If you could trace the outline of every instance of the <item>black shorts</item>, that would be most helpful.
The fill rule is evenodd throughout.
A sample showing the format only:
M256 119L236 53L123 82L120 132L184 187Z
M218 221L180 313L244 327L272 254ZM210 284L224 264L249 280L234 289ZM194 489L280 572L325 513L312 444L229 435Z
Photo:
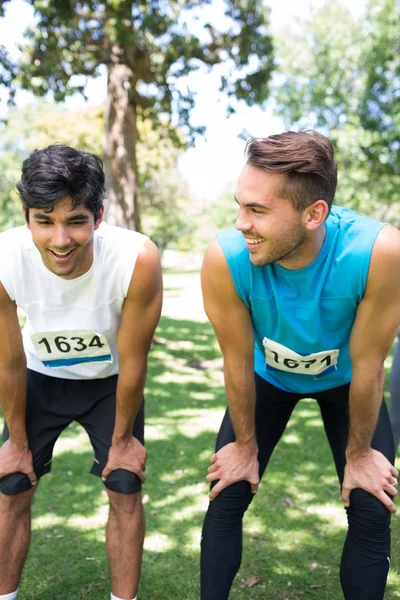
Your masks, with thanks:
M103 379L77 380L56 378L41 374L28 369L27 382L26 424L29 447L33 456L33 466L38 479L51 470L51 463L54 444L61 433L71 422L75 421L82 425L88 434L94 450L95 459L90 472L100 477L107 462L115 421L117 375ZM105 486L112 491L128 494L139 492L141 488L140 479L134 474L121 468L110 473L105 482ZM15 473L0 479L0 492L7 495L14 495L28 490L32 487L27 476L22 473ZM134 424L132 433L140 442L144 444L144 400L142 402ZM6 424L3 433L3 440L5 441L10 437Z

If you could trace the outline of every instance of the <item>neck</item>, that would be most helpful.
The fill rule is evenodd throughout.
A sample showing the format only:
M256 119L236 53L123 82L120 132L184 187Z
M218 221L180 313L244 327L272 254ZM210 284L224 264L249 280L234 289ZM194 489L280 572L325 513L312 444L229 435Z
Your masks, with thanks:
M275 263L288 270L298 270L304 268L313 262L320 252L326 237L326 228L325 223L315 231L310 236L306 237L300 246L294 250L292 254L286 257L282 260Z

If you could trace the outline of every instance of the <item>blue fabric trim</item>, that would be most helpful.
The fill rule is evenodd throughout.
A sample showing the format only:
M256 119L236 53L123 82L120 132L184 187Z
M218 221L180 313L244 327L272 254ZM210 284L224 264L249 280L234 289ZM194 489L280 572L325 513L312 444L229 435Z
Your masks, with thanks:
M92 362L101 362L112 361L112 357L111 354L104 355L95 357L78 357L65 359L51 360L42 361L44 366L52 368L63 366L69 366L77 364Z

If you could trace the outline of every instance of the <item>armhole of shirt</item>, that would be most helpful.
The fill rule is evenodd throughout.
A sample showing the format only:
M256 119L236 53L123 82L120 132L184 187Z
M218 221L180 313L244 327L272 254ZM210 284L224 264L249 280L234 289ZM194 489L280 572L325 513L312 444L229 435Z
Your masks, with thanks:
M361 300L365 293L366 288L368 280L370 266L372 255L376 240L379 234L382 230L388 223L379 223L380 227L376 227L374 234L376 235L372 235L370 239L368 248L369 252L364 252L365 260L363 261L362 278L361 284L362 286L362 293Z
M140 238L135 238L133 241L133 251L132 255L131 260L125 262L124 269L125 271L123 277L123 294L125 298L126 298L131 281L139 254L147 240L150 239L146 236L140 233Z
M225 244L225 234L229 232L222 232L216 236L225 255L235 289L240 299L245 303L248 308L250 308L247 296L248 296L244 288L243 276L249 278L249 264L245 263L241 249L237 245L237 239L228 238ZM247 286L249 289L249 282L247 281ZM241 269L238 268L240 263ZM248 262L250 260L246 256ZM233 246L233 251L230 250Z

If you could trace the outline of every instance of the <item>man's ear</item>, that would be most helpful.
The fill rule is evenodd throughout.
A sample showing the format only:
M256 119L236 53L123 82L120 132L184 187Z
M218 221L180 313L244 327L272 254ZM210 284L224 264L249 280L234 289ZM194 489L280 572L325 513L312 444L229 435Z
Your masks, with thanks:
M27 224L28 229L30 229L29 218L29 211L28 207L27 210L23 204L22 207L22 213L26 226Z
M98 217L95 223L94 229L98 229L98 228L101 223L103 219L104 213L104 205L102 205L100 209Z
M305 227L310 230L314 230L320 227L325 221L329 214L329 208L327 202L324 200L318 200L305 209L303 217L304 221Z

